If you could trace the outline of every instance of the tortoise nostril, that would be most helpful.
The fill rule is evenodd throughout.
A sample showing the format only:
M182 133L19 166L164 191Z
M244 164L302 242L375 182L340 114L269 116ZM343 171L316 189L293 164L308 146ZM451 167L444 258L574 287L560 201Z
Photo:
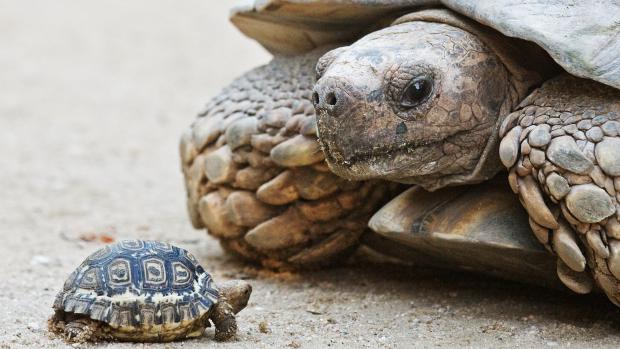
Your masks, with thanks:
M326 100L327 104L331 106L335 106L337 102L337 99L334 93L333 92L329 92L326 96Z
M312 95L312 101L315 106L319 104L319 96L317 92L314 92Z

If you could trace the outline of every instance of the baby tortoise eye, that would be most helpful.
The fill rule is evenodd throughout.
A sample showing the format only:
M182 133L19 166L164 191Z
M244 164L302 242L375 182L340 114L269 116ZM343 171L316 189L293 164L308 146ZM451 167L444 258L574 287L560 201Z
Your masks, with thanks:
M416 77L409 82L405 88L403 94L401 95L400 102L401 107L408 109L415 107L419 105L425 101L430 95L433 88L433 84L431 79L427 77Z

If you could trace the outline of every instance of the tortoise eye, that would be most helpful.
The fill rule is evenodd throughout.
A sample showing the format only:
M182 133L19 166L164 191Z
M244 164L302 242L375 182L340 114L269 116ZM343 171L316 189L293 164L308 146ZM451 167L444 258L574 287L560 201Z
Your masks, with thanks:
M400 105L403 107L408 109L417 106L426 100L430 95L432 91L433 87L432 80L427 77L417 77L410 81L405 88L400 100Z

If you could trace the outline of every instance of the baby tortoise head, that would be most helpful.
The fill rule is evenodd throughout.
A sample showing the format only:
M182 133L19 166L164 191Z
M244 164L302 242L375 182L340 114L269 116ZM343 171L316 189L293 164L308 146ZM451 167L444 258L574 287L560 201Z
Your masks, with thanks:
M250 298L252 291L252 286L247 282L243 280L232 280L221 283L218 286L221 298L222 296L232 308L233 312L236 314L246 307Z
M348 47L337 48L324 55L317 64L318 79L312 97L318 116L319 137L331 169L338 175L350 179L382 178L407 183L415 183L431 189L439 188L438 182L449 183L445 177L463 178L472 172L480 161L488 139L493 132L504 103L510 93L509 73L496 54L472 33L449 25L429 22L406 22L371 33Z
M241 280L232 280L221 283L218 286L220 297L211 314L209 319L213 322L216 328L215 335L215 339L219 341L224 341L233 337L237 331L237 326L235 316L238 312L245 308L249 300L252 290L251 285L245 281Z

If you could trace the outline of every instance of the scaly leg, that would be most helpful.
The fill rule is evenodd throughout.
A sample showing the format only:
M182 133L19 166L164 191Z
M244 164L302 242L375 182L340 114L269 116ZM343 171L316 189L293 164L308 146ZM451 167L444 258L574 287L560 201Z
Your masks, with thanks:
M507 117L501 129L500 159L510 169L509 182L514 192L518 194L530 217L530 225L537 238L552 252L558 255L558 276L569 288L578 293L588 293L593 287L592 277L613 303L620 306L620 224L618 220L620 214L617 191L620 187L620 91L593 81L563 75L548 82L534 92L521 104L522 108Z
M315 66L318 59L328 48L320 48L306 54L292 57L277 57L267 65L254 69L235 80L218 95L209 102L205 110L182 137L180 147L183 170L187 192L187 202L192 224L197 228L207 228L208 233L218 238L225 249L250 260L259 261L265 266L277 269L315 267L333 263L355 249L371 215L389 198L394 185L375 181L351 182L338 177L329 170L324 160L324 155L317 140L315 111L310 99L315 79Z

